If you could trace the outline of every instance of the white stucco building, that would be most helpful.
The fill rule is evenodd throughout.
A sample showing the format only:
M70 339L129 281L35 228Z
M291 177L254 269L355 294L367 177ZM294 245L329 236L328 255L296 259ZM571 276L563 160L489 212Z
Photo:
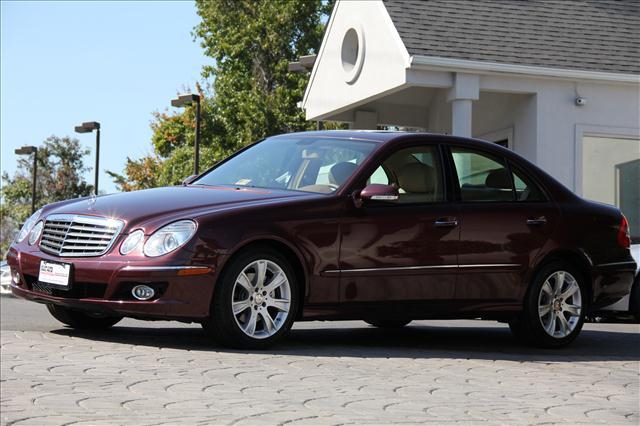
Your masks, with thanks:
M308 120L333 120L347 122L355 129L374 129L379 126L401 126L432 132L476 137L504 144L540 166L576 192L587 197L620 206L629 219L636 238L640 235L640 23L640 9L636 2L520 1L506 2L476 1L338 0L328 22L323 42L315 61L303 103Z

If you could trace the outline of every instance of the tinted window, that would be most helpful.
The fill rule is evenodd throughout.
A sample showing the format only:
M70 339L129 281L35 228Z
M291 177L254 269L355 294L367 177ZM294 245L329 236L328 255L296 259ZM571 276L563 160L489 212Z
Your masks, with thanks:
M369 178L368 183L391 184L396 185L399 189L399 203L428 203L442 201L444 195L442 180L442 176L437 147L433 146L423 146L403 149L394 153L383 162Z
M518 201L543 201L545 198L540 188L536 185L525 175L510 163L510 167L513 173L514 185L516 193L516 197Z
M500 159L482 153L454 147L452 151L453 158L460 187L461 201L515 201L513 190L511 176L508 170Z

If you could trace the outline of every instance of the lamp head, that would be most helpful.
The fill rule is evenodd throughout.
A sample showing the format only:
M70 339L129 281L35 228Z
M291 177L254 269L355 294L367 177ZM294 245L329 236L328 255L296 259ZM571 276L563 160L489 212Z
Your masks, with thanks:
M174 107L181 107L185 106L190 105L195 102L199 102L200 98L200 95L190 93L188 94L179 95L178 98L171 100L171 105Z
M18 155L28 155L37 152L37 147L33 146L23 146L23 147L16 149L15 149L14 153Z
M89 133L93 131L94 130L100 129L100 123L98 122L93 121L91 122L83 122L81 126L75 126L74 130L78 133Z

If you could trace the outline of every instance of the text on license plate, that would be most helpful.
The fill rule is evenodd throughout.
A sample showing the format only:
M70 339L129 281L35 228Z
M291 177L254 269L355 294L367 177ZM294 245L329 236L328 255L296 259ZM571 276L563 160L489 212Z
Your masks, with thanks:
M40 263L40 267L38 281L59 286L68 286L71 272L71 264L52 262L42 260Z

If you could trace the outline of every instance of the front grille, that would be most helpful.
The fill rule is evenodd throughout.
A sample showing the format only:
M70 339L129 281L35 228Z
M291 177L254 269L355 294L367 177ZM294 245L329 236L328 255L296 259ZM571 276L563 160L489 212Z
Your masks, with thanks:
M107 252L118 235L123 225L122 221L108 218L76 215L55 215L47 216L40 243L41 251L63 257L80 257L99 256Z

